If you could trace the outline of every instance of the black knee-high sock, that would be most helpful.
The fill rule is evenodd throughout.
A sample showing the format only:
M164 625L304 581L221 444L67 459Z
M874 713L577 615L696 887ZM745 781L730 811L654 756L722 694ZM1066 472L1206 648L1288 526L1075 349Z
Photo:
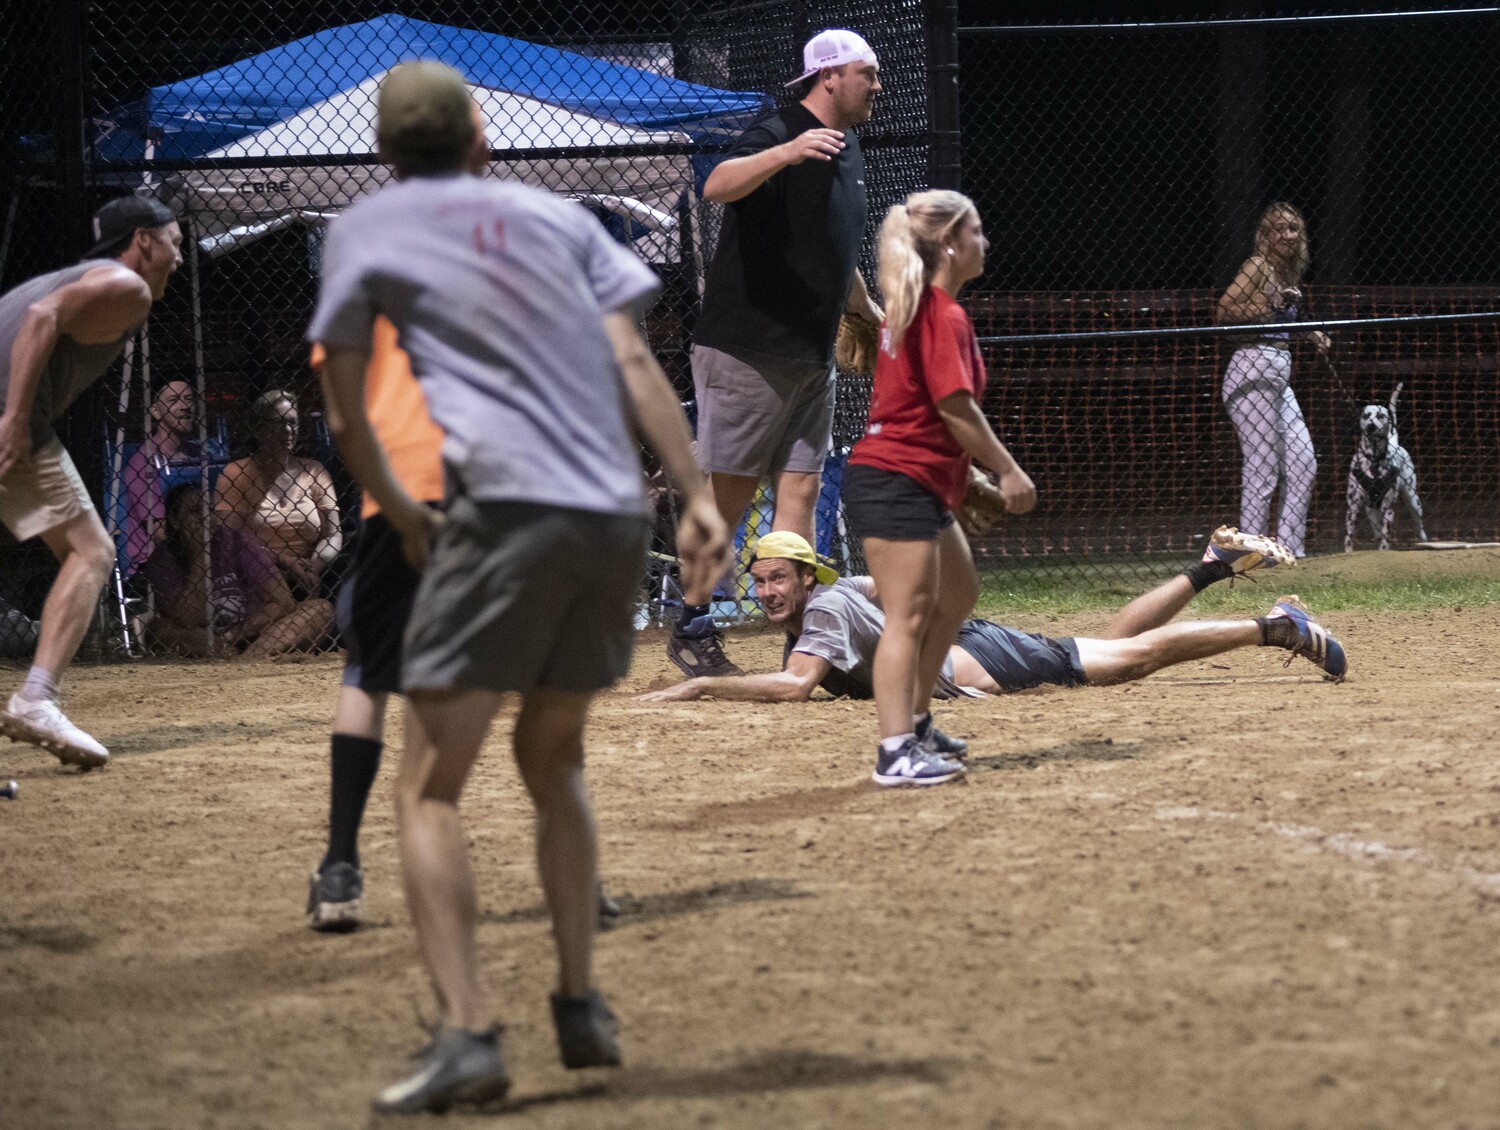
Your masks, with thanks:
M1200 592L1211 584L1228 578L1233 575L1233 569L1228 563L1220 561L1209 561L1198 563L1184 571L1183 575L1189 579L1195 594Z
M378 771L383 746L381 742L358 736L336 733L331 737L331 784L328 849L322 867L339 862L347 862L358 866L358 834L368 796Z

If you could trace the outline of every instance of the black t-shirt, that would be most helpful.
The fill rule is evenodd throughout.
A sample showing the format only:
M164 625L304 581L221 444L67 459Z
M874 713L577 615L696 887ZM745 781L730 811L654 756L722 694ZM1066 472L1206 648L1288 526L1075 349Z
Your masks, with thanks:
M750 361L758 359L830 364L840 314L846 306L868 215L863 154L856 134L845 131L846 148L829 162L811 158L781 170L745 197L726 206L716 252L707 273L701 313L694 336L695 342ZM772 148L822 123L800 103L757 119L737 140L725 159L743 157Z

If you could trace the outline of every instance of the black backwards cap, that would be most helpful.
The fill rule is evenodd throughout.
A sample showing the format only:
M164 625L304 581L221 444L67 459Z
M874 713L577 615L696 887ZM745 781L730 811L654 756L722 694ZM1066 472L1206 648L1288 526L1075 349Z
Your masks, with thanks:
M151 197L127 196L109 201L93 215L91 227L94 242L83 258L108 257L138 230L145 228L157 228L176 221L177 216L168 206Z

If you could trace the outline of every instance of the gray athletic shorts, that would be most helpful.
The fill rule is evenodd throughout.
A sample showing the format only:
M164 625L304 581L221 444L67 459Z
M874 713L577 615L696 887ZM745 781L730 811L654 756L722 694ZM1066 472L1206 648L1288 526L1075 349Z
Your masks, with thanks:
M539 688L568 693L590 693L611 686L628 672L634 639L633 612L643 570L648 527L645 519L525 503L481 502L454 492L419 587L405 639L402 684L405 691L474 689L524 692Z
M786 471L820 474L831 444L835 397L835 372L833 366L786 362L752 364L707 346L693 345L691 358L697 401L697 456L700 467L710 472L755 477Z
M963 623L955 643L976 659L1004 693L1030 689L1043 685L1071 687L1084 685L1087 681L1076 642L1072 637L1054 638L1034 633L1025 633L981 619L971 619Z

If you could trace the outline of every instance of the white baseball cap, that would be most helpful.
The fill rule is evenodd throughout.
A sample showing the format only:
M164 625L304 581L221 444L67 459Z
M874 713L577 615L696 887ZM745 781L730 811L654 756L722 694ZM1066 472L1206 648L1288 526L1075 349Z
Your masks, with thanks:
M845 29L828 29L818 33L809 40L803 50L804 71L784 85L788 87L796 85L825 68L836 67L851 63L867 63L879 66L876 54L863 37L853 31Z

